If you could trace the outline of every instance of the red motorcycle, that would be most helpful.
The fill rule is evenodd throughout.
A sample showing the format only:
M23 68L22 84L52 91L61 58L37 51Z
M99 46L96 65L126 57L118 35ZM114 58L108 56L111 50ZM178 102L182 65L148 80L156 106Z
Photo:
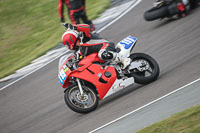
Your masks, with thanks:
M122 69L122 64L109 61L106 62L99 59L98 54L94 53L85 57L83 57L77 53L71 53L64 56L60 58L59 65L59 73L58 75L59 81L62 87L65 88L64 93L65 93L64 97L65 101L69 108L76 112L81 113L88 113L96 109L99 101L112 94L134 83L142 84L146 84L150 83L154 81L158 78L159 74L159 67L156 61L150 56L146 54L142 53L136 53L130 54L135 46L137 39L134 37L128 36L128 37L119 42L116 46L117 51L121 54L125 56L130 57L132 61L126 69Z

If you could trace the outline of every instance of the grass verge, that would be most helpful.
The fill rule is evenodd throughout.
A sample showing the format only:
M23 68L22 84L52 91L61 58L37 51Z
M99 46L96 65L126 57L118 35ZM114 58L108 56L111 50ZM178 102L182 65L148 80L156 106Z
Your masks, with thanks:
M57 45L61 41L61 37L64 32L64 29L59 21L59 16L57 6L58 8L58 0L16 0L18 1L10 0L0 0L0 79L13 73L18 69L29 64L33 60L42 55L49 50ZM110 0L86 0L86 8L89 19L93 20L99 16L104 10L110 6ZM66 6L65 7L65 17L67 22L70 22L68 18Z
M138 133L200 133L200 105L197 105L184 111L171 116L169 118L157 123L153 124L153 125L143 129L137 132Z

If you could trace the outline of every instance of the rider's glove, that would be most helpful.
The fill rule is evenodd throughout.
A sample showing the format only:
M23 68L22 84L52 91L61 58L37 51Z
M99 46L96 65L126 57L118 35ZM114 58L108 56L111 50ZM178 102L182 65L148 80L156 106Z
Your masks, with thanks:
M67 29L76 30L77 30L77 27L72 25L73 24L67 23L64 24L64 25Z

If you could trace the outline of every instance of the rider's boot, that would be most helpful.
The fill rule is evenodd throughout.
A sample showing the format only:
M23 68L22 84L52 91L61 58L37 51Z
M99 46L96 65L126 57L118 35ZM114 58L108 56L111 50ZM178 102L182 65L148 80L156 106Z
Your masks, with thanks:
M120 61L123 65L122 69L125 69L129 64L130 66L131 60L131 59L127 57L120 55L122 54L116 53L116 55L114 61L114 62L119 63Z
M98 57L103 60L112 60L116 63L122 63L123 65L122 69L125 69L129 64L130 66L131 60L131 59L120 54L121 53L115 53L117 52L110 51L103 49L98 52Z

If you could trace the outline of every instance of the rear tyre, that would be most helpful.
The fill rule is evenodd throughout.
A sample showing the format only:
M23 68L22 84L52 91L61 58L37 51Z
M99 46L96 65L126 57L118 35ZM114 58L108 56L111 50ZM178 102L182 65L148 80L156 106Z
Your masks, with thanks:
M130 71L130 75L128 75L134 77L136 83L141 84L148 84L154 81L158 78L160 70L157 62L150 56L146 54L142 53L135 53L130 55L131 60L136 62L141 62L142 66L141 66L138 68L132 69L134 70L128 70Z
M144 19L147 21L152 21L158 19L163 18L168 16L168 10L167 6L163 6L159 7L155 7L149 10L144 13Z
M73 84L69 86L65 92L64 98L65 100L65 102L69 108L78 113L88 113L96 109L98 105L99 100L96 93L95 92L91 87L86 86L82 86L83 90L84 91L82 96L81 96L78 85L77 84Z

